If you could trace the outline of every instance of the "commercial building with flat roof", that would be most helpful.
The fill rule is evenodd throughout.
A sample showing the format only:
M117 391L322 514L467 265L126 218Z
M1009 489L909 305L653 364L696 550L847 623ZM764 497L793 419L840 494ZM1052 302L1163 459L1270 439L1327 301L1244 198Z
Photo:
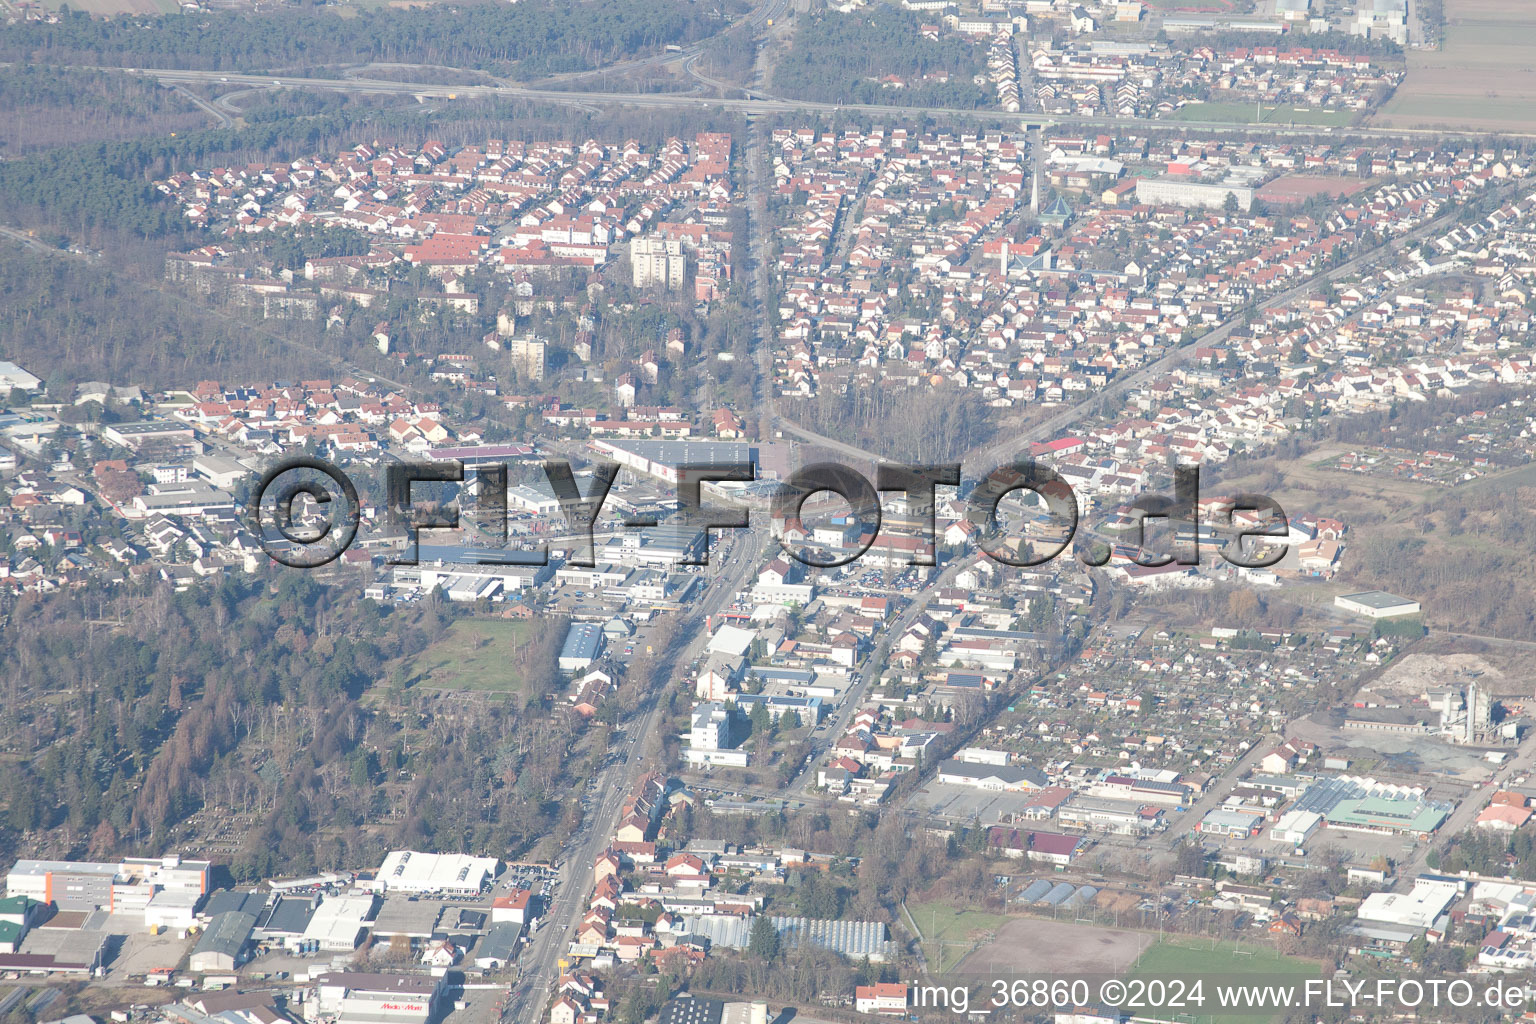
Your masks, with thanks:
M652 477L676 485L679 481L681 466L716 466L746 464L756 465L758 461L758 447L744 442L647 440L628 441L599 439L590 443L593 449L636 473Z
M374 880L367 884L376 891L419 893L434 892L449 894L477 894L483 891L495 876L499 864L498 859L455 854L434 854L415 851L392 851L387 855Z
M1361 920L1412 928L1428 928L1460 895L1460 888L1456 883L1417 878L1410 893L1375 893L1366 897L1359 907L1358 916Z
M1255 812L1217 808L1209 812L1196 826L1196 830L1203 835L1229 837L1250 838L1259 835L1263 828L1264 814Z
M1344 776L1318 778L1292 805L1291 812L1311 812L1321 815L1328 828L1428 838L1442 824L1453 808L1450 804L1428 800L1421 789L1378 782L1374 778Z
M1377 590L1353 594L1336 596L1335 605L1340 608L1369 618L1376 619L1418 614L1421 610L1420 602Z
M1043 788L1050 780L1038 769L1028 765L1012 766L998 766L974 763L952 759L940 763L938 771L938 782L970 786L982 789L1016 791Z
M1137 181L1136 191L1137 201L1144 204L1217 209L1224 207L1230 197L1236 200L1238 209L1247 212L1252 208L1254 189L1240 185L1196 182L1172 178L1143 178Z
M325 899L311 917L302 935L302 941L315 944L319 950L329 952L350 952L360 943L373 916L376 899L373 895L329 897Z
M195 432L189 424L172 421L143 421L139 422L113 424L103 427L102 435L106 440L125 448L136 449L146 444L159 443L181 443L195 441Z
M339 1024L424 1024L436 1015L444 992L444 978L414 974L382 974L355 972L326 972L315 978L315 998L304 1003L305 1018L311 1021L330 1019Z
M7 893L55 903L60 910L92 910L100 908L115 912L142 912L160 890L176 890L200 895L208 892L211 862L203 860L184 860L175 854L159 858L128 858L116 863L60 861L24 859L17 861L6 877Z

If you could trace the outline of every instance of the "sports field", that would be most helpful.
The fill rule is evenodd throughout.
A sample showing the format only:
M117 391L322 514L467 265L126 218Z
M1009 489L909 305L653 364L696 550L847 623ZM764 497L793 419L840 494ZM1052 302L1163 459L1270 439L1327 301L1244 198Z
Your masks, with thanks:
M931 911L942 943L931 941L927 947L931 969L941 969L935 955L944 955L943 968L974 976L997 977L1019 974L1053 976L1087 975L1099 978L1110 975L1149 981L1202 980L1201 992L1208 1005L1219 998L1214 986L1300 984L1321 974L1316 961L1286 956L1261 938L1243 942L1185 937L1160 939L1156 933L1023 917L1008 918L965 911L943 914L944 907L912 906L914 916L927 937ZM1243 1014L1178 1015L1183 1024L1258 1024L1265 1016L1251 1012ZM953 951L940 953L940 945L973 946L956 965Z
M1223 941L1181 938L1160 940L1139 958L1129 975L1147 980L1198 977L1208 980L1203 995L1208 1000L1215 998L1210 988L1215 984L1250 984L1271 985L1289 983L1302 984L1309 978L1320 977L1321 967L1314 961L1281 955L1274 948L1249 942L1236 944ZM1213 1014L1179 1018L1191 1024L1255 1024L1264 1017L1251 1014Z
M1393 127L1448 127L1489 131L1536 131L1536 61L1529 42L1536 36L1536 4L1503 0L1445 0L1446 26L1444 44L1439 50L1410 50L1407 55L1407 76L1373 123Z
M910 903L907 908L924 937L924 951L931 971L940 972L952 969L976 946L989 942L996 932L1011 920L1007 916L981 911L957 908L947 903Z
M965 973L993 976L1020 973L1051 975L1125 970L1157 942L1155 934L1030 917L1011 918L996 931L994 938L967 955L956 970Z

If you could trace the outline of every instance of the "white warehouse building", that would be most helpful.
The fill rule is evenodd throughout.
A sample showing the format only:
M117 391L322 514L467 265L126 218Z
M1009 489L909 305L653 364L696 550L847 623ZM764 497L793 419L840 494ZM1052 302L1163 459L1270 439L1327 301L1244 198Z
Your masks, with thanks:
M374 880L362 884L379 892L432 893L455 893L478 894L488 888L500 865L496 859L454 854L433 854L414 851L392 851L387 855Z

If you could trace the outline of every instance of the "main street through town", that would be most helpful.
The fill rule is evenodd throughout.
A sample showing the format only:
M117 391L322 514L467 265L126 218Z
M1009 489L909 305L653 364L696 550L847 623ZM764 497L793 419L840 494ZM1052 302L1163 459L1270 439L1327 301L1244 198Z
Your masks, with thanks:
M549 990L558 979L559 967L587 905L593 865L618 826L624 800L647 770L656 766L660 749L663 702L658 688L650 694L641 713L622 724L622 735L609 766L590 781L597 801L565 848L559 870L560 883L532 945L522 958L518 980L506 1004L502 1019L528 1024L539 1021ZM732 531L734 538L722 544L717 533L711 540L711 580L700 599L688 611L670 651L657 652L662 665L685 666L701 655L708 638L707 618L725 608L735 593L748 583L770 541L766 529L747 531ZM670 685L677 676L669 671L660 686Z
M1120 130L1172 129L1316 138L1320 129L1218 122L1167 122L1142 118L1071 116L865 104L847 105L775 98L715 81L698 68L707 43L697 43L679 52L652 55L596 72L574 74L532 85L502 81L468 86L369 78L366 66L335 79L168 69L126 69L171 86L227 87L229 91L275 89L412 97L421 102L488 98L564 105L683 110L727 109L747 115L748 254L754 312L754 355L760 374L755 411L764 437L778 432L856 458L879 459L844 439L825 437L782 418L773 379L772 283L769 250L766 120L794 114L824 116L847 112L865 116L957 119L971 124L1019 129L1053 124ZM726 608L736 593L747 586L777 543L761 520L712 544L718 551L699 600L686 610L671 646L659 659L669 668L635 716L622 723L611 758L592 781L589 811L562 851L558 886L539 929L519 963L517 980L503 1005L502 1020L528 1024L538 1021L588 901L594 861L613 836L625 799L645 772L659 764L664 686L674 685L705 647L708 617ZM1191 342L1170 351L1091 398L1059 408L1021 432L965 454L967 469L977 474L1024 453L1032 441L1046 439L1119 402L1126 395L1191 358L1196 345L1217 345L1253 313L1246 309ZM824 729L811 732L811 755L781 794L798 799L812 783L820 756L842 734L883 669L890 644L923 614L934 594L951 583L970 558L950 565L907 604L853 679L840 708ZM1255 309L1268 309L1358 270L1451 223L1448 214L1260 302ZM714 95L584 91L581 84L674 65ZM1169 832L1169 841L1218 801L1242 769L1263 754L1257 746ZM1327 131L1334 139L1410 139L1415 133L1403 130L1350 128ZM788 0L766 0L744 20L756 31L787 12ZM225 125L233 118L229 107L215 102L197 104ZM1437 131L1436 136L1480 137L1480 133ZM1517 762L1527 762L1533 747L1528 743Z

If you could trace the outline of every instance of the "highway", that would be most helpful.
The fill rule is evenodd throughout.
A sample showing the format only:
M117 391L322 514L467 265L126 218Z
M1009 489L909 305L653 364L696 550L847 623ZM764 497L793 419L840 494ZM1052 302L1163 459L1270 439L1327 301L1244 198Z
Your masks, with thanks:
M892 118L959 118L984 126L1019 128L1058 125L1126 131L1164 130L1169 131L1228 133L1266 137L1314 138L1326 135L1340 141L1359 139L1403 140L1417 137L1485 139L1487 132L1467 130L1349 127L1330 130L1314 127L1210 121L1172 121L1152 118L1012 113L996 110L872 104L843 104L774 98L714 97L686 94L583 91L521 85L502 79L491 85L446 85L376 80L362 77L335 79L193 70L121 68L90 66L92 70L121 71L157 80L167 85L219 83L258 88L282 88L362 94L391 94L428 99L507 98L580 106L619 105L641 108L727 109L757 115L799 113L828 115L844 112ZM1501 138L1536 138L1536 133L1503 132ZM680 54L667 55L676 61Z
M701 81L723 90L728 90L734 87L710 79L696 71L693 65L714 39L743 25L749 26L755 31L763 29L772 21L782 17L788 12L789 0L765 0L749 14L721 32L676 50L635 58L592 70L565 73L537 81L534 85L544 88L663 67L681 61L686 72Z

